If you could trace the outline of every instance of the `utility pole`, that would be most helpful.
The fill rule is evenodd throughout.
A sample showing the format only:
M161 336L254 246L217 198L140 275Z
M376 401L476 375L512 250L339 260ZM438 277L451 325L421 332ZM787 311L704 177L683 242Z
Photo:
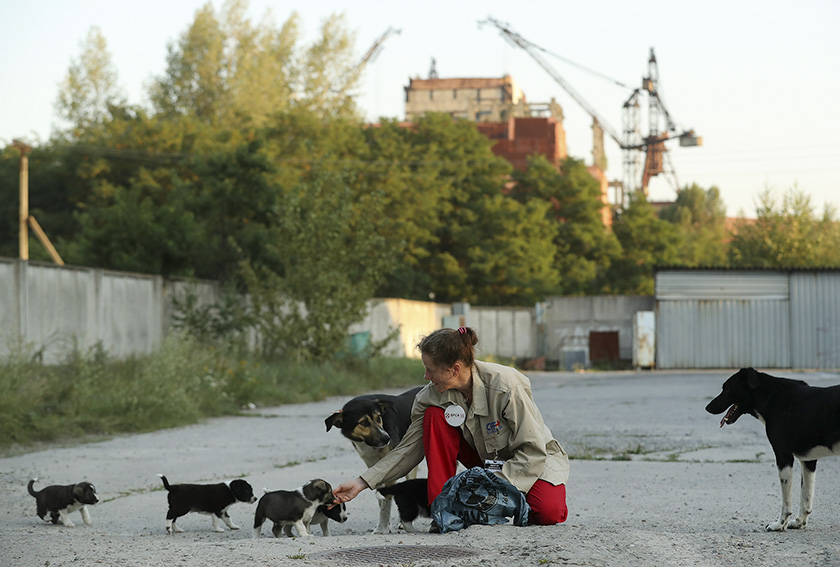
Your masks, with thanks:
M20 150L19 197L20 206L19 209L19 258L22 260L29 260L29 248L28 225L29 214L28 181L28 159L27 154L32 148L19 140L14 140L12 145Z
M20 140L14 140L12 145L20 150L20 182L19 237L19 259L29 261L29 237L28 230L30 226L39 240L47 251L54 263L64 266L64 262L35 218L29 215L29 193L28 170L28 159L27 154L32 148Z

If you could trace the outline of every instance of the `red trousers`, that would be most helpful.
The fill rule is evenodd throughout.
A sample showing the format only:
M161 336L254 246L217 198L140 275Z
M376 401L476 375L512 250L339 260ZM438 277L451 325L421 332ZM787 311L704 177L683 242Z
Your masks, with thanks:
M428 470L428 497L430 505L441 492L445 482L455 475L458 461L468 468L478 466L483 468L483 462L475 449L468 444L459 428L450 426L445 420L443 408L429 407L424 414L424 424L423 441ZM531 508L529 524L550 525L563 522L567 519L566 492L564 483L556 486L544 480L537 480L526 495L526 500Z

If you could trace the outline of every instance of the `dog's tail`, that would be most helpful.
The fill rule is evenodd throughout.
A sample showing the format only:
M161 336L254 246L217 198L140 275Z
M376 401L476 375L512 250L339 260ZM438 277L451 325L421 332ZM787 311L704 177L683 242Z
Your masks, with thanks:
M166 490L169 491L170 487L170 485L166 477L162 474L158 474L157 476L160 477Z
M383 496L398 496L408 494L422 493L426 491L427 487L427 478L419 478L404 481L388 486L384 486L376 490Z
M27 487L29 494L33 496L33 497L37 497L38 493L38 492L35 491L33 487L34 483L38 480L38 478L34 478L29 481Z

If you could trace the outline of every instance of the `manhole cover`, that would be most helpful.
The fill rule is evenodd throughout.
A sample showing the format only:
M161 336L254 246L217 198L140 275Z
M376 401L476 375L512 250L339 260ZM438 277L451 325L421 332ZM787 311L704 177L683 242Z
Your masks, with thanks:
M316 553L308 556L311 560L328 560L338 562L338 564L366 563L393 564L409 563L416 560L440 560L473 557L481 554L476 551L454 546L440 546L401 545L395 546L366 547Z

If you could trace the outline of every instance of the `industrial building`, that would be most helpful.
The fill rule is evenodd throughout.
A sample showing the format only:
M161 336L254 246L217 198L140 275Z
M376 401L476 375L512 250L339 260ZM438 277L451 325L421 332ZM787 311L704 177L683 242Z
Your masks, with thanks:
M426 113L435 112L445 113L457 118L476 122L478 130L495 143L492 148L494 154L507 160L517 170L526 170L528 156L541 154L557 167L568 155L562 107L553 99L546 103L529 103L524 93L509 74L499 78L437 78L433 66L428 79L413 78L405 88L405 119L410 122ZM612 219L608 192L609 184L601 165L603 152L603 134L598 128L593 134L593 164L587 169L599 183L602 203L602 222L609 227Z
M433 112L447 113L454 117L479 122L501 122L517 113L525 113L525 96L509 74L499 78L457 78L439 79L433 68L428 79L412 78L405 90L405 116L407 121L412 121L426 113Z

